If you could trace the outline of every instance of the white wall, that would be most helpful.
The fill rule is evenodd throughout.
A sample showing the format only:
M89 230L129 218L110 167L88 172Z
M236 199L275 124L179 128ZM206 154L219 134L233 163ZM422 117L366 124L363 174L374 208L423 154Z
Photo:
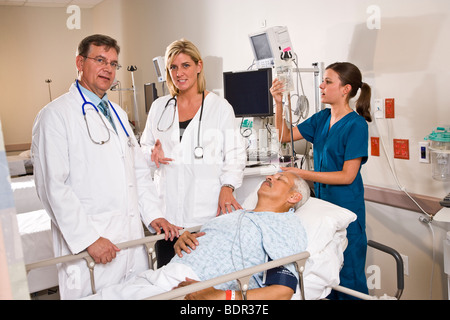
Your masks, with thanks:
M450 123L448 79L450 75L450 65L447 60L450 52L450 2L446 0L369 0L323 1L287 0L282 2L274 0L189 0L106 0L93 9L83 11L83 25L80 31L69 31L64 27L67 16L64 9L0 7L0 31L2 46L0 51L2 103L0 107L6 145L31 142L31 127L35 114L48 100L48 92L44 79L53 78L53 96L63 93L74 78L73 49L83 36L95 32L107 33L119 40L122 50L120 60L124 68L117 74L124 87L131 87L130 72L126 71L127 66L134 65L138 67L135 77L139 108L144 109L143 83L157 81L151 58L164 54L166 46L174 40L184 37L194 42L200 49L205 60L208 88L220 93L222 89L222 72L248 69L253 59L247 34L259 30L263 20L268 26L287 25L294 49L298 53L300 67L310 67L313 62L322 62L326 65L336 61L351 61L361 68L365 81L372 86L374 98L396 98L396 119L381 120L378 129L373 122L370 126L370 136L382 136L392 154L392 139L410 139L410 160L395 160L394 164L401 184L410 192L440 198L450 192L450 182L437 182L431 178L431 166L418 162L417 143L438 126ZM427 299L429 286L426 280L431 272L432 252L429 229L418 221L418 214L385 206L368 203L368 237L394 247L409 257L410 270L404 295L406 299ZM387 165L386 155L381 151L381 157L371 157L362 170L365 184L399 190ZM442 238L449 225L436 223L435 230L437 248L433 299L446 298L444 275L442 269ZM369 30L366 24L371 15L367 10L373 4L381 10L381 29ZM303 80L311 105L314 100L311 75L303 75ZM132 111L132 93L123 93L124 107ZM384 258L373 257L370 253L367 264L384 264ZM383 288L393 295L391 281L383 281ZM140 118L142 126L146 116L141 110ZM111 93L111 99L118 101L117 93ZM156 87L161 94L159 82ZM43 49L42 44L52 49Z
M66 12L66 8L44 8L0 6L0 90L1 94L0 115L3 125L5 145L11 145L31 143L31 130L34 119L39 110L50 101L48 85L44 80L51 79L51 94L53 99L67 91L70 85L76 77L75 55L78 42L84 37L92 32L92 16L90 10L82 9L81 30L69 30L65 24L69 16Z

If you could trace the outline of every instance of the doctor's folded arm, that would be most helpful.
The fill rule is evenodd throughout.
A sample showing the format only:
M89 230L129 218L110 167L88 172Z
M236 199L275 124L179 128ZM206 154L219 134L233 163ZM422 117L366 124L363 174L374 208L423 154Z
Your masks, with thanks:
M98 290L106 286L123 282L149 267L146 251L142 246L119 250L115 244L144 237L143 223L151 232L166 233L166 239L178 237L179 228L166 220L156 189L151 177L151 172L130 126L126 112L120 106L108 100L107 93L120 66L118 59L120 48L115 40L108 36L96 34L85 38L79 44L75 62L79 78L70 86L69 91L46 105L38 114L33 125L31 150L37 193L46 211L51 218L55 256L74 254L87 250L98 265L94 269L95 285ZM89 271L84 260L57 265L61 299L77 299L92 294Z

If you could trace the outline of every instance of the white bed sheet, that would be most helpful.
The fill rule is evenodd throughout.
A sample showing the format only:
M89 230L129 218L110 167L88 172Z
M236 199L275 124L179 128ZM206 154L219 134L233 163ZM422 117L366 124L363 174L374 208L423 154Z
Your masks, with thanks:
M54 257L53 244L50 218L44 209L37 195L33 175L29 175L12 178L11 181L16 209L18 225L24 256L24 263L28 264L42 260L49 259ZM58 282L56 266L52 266L31 270L28 274L28 284L30 293L32 293L57 286Z
M28 264L39 261L53 258L54 257L51 227L51 221L44 209L32 212L24 213L17 215L19 231L21 238L24 255L24 260L25 264ZM57 286L58 282L57 271L56 266L50 266L32 270L28 274L28 283L30 293L36 292Z
M11 179L11 186L15 203L16 209L17 214L25 213L39 210L43 209L42 204L37 194L33 175L25 175L27 176L15 177Z
M30 154L30 150L28 150L23 152L18 155L11 156L7 156L8 166L9 166L10 176L19 176L27 174L31 174L33 171L33 167Z

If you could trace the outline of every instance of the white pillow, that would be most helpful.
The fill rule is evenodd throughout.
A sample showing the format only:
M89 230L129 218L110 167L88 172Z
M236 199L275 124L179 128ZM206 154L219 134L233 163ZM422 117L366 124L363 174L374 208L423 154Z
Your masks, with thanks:
M307 234L308 240L307 250L312 255L319 252L325 248L327 244L333 240L333 238L338 231L345 230L351 222L356 221L356 215L349 210L320 199L311 197L303 206L296 210L296 214L301 220Z
M301 219L303 225L306 231L308 239L307 251L312 255L319 252L325 248L328 243L332 241L335 234L338 231L346 229L350 223L356 220L356 215L352 212L346 209L323 200L316 198L310 197L308 201L296 211L297 216ZM246 209L252 209L256 206L257 200L257 194L258 186L257 190L253 192L246 198L242 204L242 207Z

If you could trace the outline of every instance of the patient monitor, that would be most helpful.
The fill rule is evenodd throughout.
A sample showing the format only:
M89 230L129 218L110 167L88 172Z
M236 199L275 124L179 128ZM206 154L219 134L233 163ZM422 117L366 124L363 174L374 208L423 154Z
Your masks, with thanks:
M162 82L166 81L166 77L165 66L164 57L160 56L153 58L153 62L157 76L158 80L158 82Z
M279 66L283 60L292 58L292 54L293 50L287 27L283 26L276 26L249 35L249 37L255 60L256 68L270 68Z

